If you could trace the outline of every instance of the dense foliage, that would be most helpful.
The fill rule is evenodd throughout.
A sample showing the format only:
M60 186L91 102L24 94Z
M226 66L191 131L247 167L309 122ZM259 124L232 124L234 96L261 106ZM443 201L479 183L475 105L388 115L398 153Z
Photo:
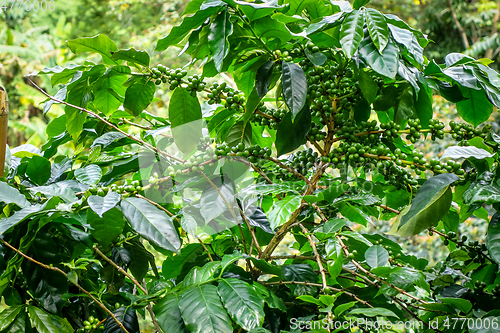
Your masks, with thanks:
M48 141L40 149L27 144L9 150L6 182L0 182L1 237L0 291L8 308L0 313L0 330L7 332L79 332L101 330L108 332L140 332L138 316L149 317L157 332L333 332L337 323L383 321L414 323L414 331L487 332L480 325L498 328L500 284L500 222L496 211L500 197L497 150L500 139L486 122L500 102L500 74L488 67L490 61L452 52L441 65L423 55L429 39L397 17L365 6L369 1L292 1L255 3L233 0L192 0L186 7L183 21L156 44L158 52L176 44L193 59L185 68L152 67L149 53L132 48L120 49L105 34L68 41L73 53L95 52L103 61L46 68L37 75L49 75L57 94L47 97L43 112L58 104L65 112L47 126ZM443 260L433 264L404 250L402 240L426 232L439 235L451 253ZM473 214L490 220L485 242L469 241L462 234L463 222ZM444 123L433 117L433 94L439 94L453 105L464 122ZM438 159L430 159L413 145L422 140L442 141L446 136L456 142ZM158 93L168 99L169 117L160 117L146 110ZM75 148L71 157L59 152L68 142ZM221 81L230 74L237 86ZM199 65L203 75L189 73Z

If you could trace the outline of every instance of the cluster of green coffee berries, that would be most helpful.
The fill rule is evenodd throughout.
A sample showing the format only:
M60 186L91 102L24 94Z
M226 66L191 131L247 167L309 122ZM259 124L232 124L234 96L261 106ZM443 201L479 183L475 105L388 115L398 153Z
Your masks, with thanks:
M143 190L140 181L134 179L130 184L126 185L121 185L113 184L109 186L97 186L93 185L89 187L88 192L93 195L104 196L111 192L115 192L119 194L125 194L123 195L131 194L135 194Z
M207 94L208 102L208 104L221 104L222 100L229 91L233 91L234 95L234 91L231 87L227 86L226 82L222 82L221 84L214 82L210 88L209 88L211 92Z
M320 141L324 140L327 136L327 133L323 131L314 123L312 123L312 125L308 135L308 139L311 141Z
M88 319L83 322L83 324L84 326L80 328L77 332L84 332L94 330L98 330L96 329L102 330L104 329L104 325L99 325L100 320L92 316L89 316Z
M475 129L471 124L463 123L457 123L452 120L449 124L451 129L453 138L459 141L464 140L468 140L472 138L477 136L482 137L486 137L491 128L485 127L481 129Z
M441 139L439 140L444 139L444 137L445 131L444 133L445 124L440 121L436 119L430 119L429 122L429 128L431 131L431 138L432 140Z
M389 121L388 123L384 123L380 124L380 128L384 130L385 130L382 134L385 138L390 139L394 139L399 137L399 135L400 125L395 123L394 121Z
M309 148L309 149L296 152L290 156L288 162L290 166L298 172L303 175L307 175L308 171L314 167L318 161L318 153Z
M259 159L268 159L272 153L271 149L266 147L262 148L257 145L246 147L242 142L237 145L232 147L224 143L217 146L214 153L218 156L234 156L247 158L249 162L254 163L259 162Z
M280 109L269 108L262 103L256 108L261 114L255 112L251 120L253 123L262 126L267 126L272 129L277 129L278 126L281 120L285 115L288 111Z
M225 104L225 108L229 110L232 110L236 113L243 113L244 109L245 97L243 93L239 91L235 91L229 90L226 95Z
M420 123L420 119L416 118L418 119L410 119L408 120L408 124L409 128L408 129L409 133L406 135L406 139L413 143L415 143L421 136L422 125ZM443 126L441 129L441 122L440 124L438 120L434 128L434 121L431 128L431 120L429 123L429 128L438 130L437 129L439 128L440 132L438 131L433 131L432 134L433 140L437 135L440 139L441 137L442 131Z

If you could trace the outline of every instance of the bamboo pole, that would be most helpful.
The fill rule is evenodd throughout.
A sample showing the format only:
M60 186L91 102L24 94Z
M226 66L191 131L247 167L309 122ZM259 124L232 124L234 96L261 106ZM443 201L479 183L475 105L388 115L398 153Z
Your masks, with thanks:
M7 94L4 88L0 87L0 177L4 177L5 158L7 142L8 120L9 109L8 107Z

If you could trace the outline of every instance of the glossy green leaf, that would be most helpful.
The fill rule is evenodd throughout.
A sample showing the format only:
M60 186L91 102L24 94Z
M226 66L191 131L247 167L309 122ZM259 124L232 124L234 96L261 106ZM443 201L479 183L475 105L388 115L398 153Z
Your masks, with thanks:
M201 196L201 208L200 212L207 223L218 216L231 207L234 211L235 189L234 183L228 178L221 179L221 177L217 177L212 180L212 183L207 183ZM237 221L231 221L235 223Z
M211 261L200 267L195 267L190 270L179 285L183 288L193 285L198 285L208 281L214 278L214 273L221 267L221 262L217 261Z
M149 54L145 51L139 51L134 48L128 48L130 49L125 49L119 50L113 53L111 58L116 61L117 60L124 60L130 63L132 63L148 67L150 63L150 59Z
M364 18L363 11L358 10L354 10L347 15L342 24L340 34L340 42L344 50L349 58L353 56L357 50L364 36L363 28L364 24Z
M181 316L179 305L179 295L176 293L169 293L164 297L154 306L153 310L156 316L156 318L160 327L165 332L169 332L169 331L181 333L190 333L187 329Z
M379 86L378 85L368 73L363 70L360 70L359 75L359 84L362 93L365 98L370 104L374 102L377 97L377 95L379 90Z
M114 315L122 325L126 328L129 333L140 333L139 323L136 311L132 308L123 306L113 311ZM115 320L109 315L104 323L103 333L114 333L123 332L123 331Z
M363 6L369 3L371 1L369 0L355 0L353 4L353 8L358 9L359 9Z
M0 202L2 202L6 204L14 203L20 207L23 208L29 206L30 204L26 199L24 195L23 195L15 188L10 186L6 183L4 182L0 182Z
M40 333L73 333L74 331L72 327L67 320L67 319L59 317L55 315L47 313L41 309L34 306L28 305L28 309L31 325Z
M185 17L180 25L174 26L170 32L166 37L159 39L156 47L155 51L162 51L166 50L169 46L177 44L183 40L192 30L197 28L205 22L207 18L219 10L223 2L217 1L212 2L213 6L205 6L204 10L199 10L194 13L194 15Z
M116 72L111 71L106 75L97 80L93 88L94 98L93 105L100 111L107 115L109 115L114 112L120 107L124 100L121 96L124 96L127 88L123 85L127 79L127 75L117 74L111 74Z
M23 306L12 306L3 310L0 314L0 329L3 333L6 328L12 324L22 309L23 311Z
M255 88L259 96L262 98L266 95L269 89L271 83L271 79L274 66L274 62L270 60L263 64L258 70L256 76Z
M266 41L277 38L282 42L285 43L294 38L294 37L285 25L269 16L267 16L252 22L253 28L256 33L258 37L262 38Z
M466 99L461 101L456 104L458 112L462 119L474 126L476 126L486 121L490 116L493 111L493 106L488 99L483 91L479 91L472 89L463 88L462 91L463 95Z
M238 4L239 9L241 9L249 21L252 21L266 16L270 16L272 14L277 10L284 7L279 5L278 6L278 1L270 1L263 3L256 3L241 1L236 0L235 3Z
M394 79L398 71L398 63L399 51L397 47L394 43L390 42L386 45L384 51L380 54L375 44L369 39L365 38L361 43L359 47L359 52L362 57L373 70L382 75L390 78Z
M125 226L125 222L123 218L123 215L118 209L114 208L102 214L102 218L95 213L91 210L87 210L87 220L92 228L91 233L92 235L103 247L108 248L114 241L122 232Z
M384 266L388 263L389 259L389 254L387 250L381 246L379 245L374 245L367 249L365 253L365 258L368 265L372 268L383 266Z
M433 116L433 102L432 89L428 88L429 87L422 86L418 93L417 97L417 101L415 102L415 106L416 114L419 119L423 129L429 129L429 121Z
M283 281L297 281L304 282L306 281L314 283L317 281L319 276L314 271L312 267L308 264L291 264L289 265L282 266L283 274ZM318 288L305 285L298 285L290 284L286 286L288 286L294 295L294 296L298 296L310 294L316 294Z
M488 227L486 239L486 243L489 253L494 260L498 263L500 263L500 221L498 213L497 213L492 217Z
M337 239L331 237L328 241L325 247L326 254L328 259L332 259L328 263L328 270L331 278L336 279L342 270L343 260L343 250L339 243Z
M278 156L288 153L296 149L306 141L306 137L311 127L311 113L310 109L306 107L298 114L294 122L292 122L292 115L290 111L285 115L279 124L276 135L276 141L275 143Z
M430 206L444 194L451 184L459 179L459 177L453 174L444 173L430 178L421 186L412 202L410 210L402 217L400 228L411 219L415 217ZM443 216L440 216L437 222Z
M137 116L143 112L146 108L152 101L156 90L155 84L147 79L143 78L136 81L129 87L127 89L125 93L125 99L123 103L123 106L126 111L133 116Z
M368 7L365 11L365 15L366 23L368 30L370 36L373 43L381 55L387 45L389 40L389 30L384 15L376 10Z
M67 43L72 52L77 54L84 52L94 52L99 53L102 57L103 61L107 64L117 64L112 58L111 53L117 51L118 49L115 43L105 35L101 34L91 37L83 37L68 41Z
M74 174L76 179L80 182L87 185L96 185L100 180L102 176L102 172L100 167L94 164L93 164L86 166L87 167L77 169Z
M472 308L472 306L471 302L465 299L457 298L451 298L446 297L448 298L441 298L440 301L445 304L449 305L460 310L461 311L466 314L469 313Z
M262 325L265 317L264 308L264 301L257 293L252 286L245 282L234 278L220 280L218 287L218 293L222 300L226 309L234 321L244 329L248 331Z
M302 199L299 195L289 195L281 200L275 202L272 209L268 214L268 218L270 223L271 229L275 229L283 224L288 221L293 212L300 206Z
M128 268L132 274L138 281L142 281L148 272L150 262L154 262L154 257L144 246L140 241L136 240L131 240L131 241L124 243L123 247L127 250L130 256L130 263Z
M160 247L177 253L181 245L177 231L173 224L172 219L162 211L143 199L135 198L122 199L121 206L123 213L135 231L150 242Z
M50 179L51 173L51 164L49 160L44 157L38 156L33 156L29 161L26 170L26 174L30 179L33 182L38 185L43 185Z
M291 119L292 123L305 105L307 96L307 80L304 72L301 67L294 63L289 63L283 60L282 67L282 79L283 93L285 101L292 114Z
M228 37L232 34L233 30L232 24L229 18L230 16L227 10L222 10L213 20L210 26L210 33L208 37L208 41L210 49L213 55L214 64L217 71L221 71L222 67L222 63L224 59L227 55L229 51L230 47Z
M245 146L251 146L252 142L252 125L249 123L245 124L244 121L238 121L231 127L227 135L225 140L229 147L233 147L242 142Z
M473 157L477 159L483 159L495 156L493 154L483 149L472 146L451 146L446 149L440 159L449 158L456 159Z
M192 333L232 333L233 329L230 320L217 292L217 287L206 284L191 288L182 294L179 302L180 312L188 330Z
M203 124L201 120L202 118L201 107L197 98L192 96L188 91L181 87L177 87L172 94L169 105L169 119L171 123L173 137L178 149L185 153L190 153L196 148L202 135L202 128Z
M103 197L99 196L91 196L87 198L87 202L89 206L98 216L102 218L103 214L115 207L121 201L121 197L118 193L111 191L107 195Z
M167 258L163 263L162 270L162 274L165 279L169 279L176 278L180 273L184 265L189 262L194 260L203 253L203 247L197 243L189 244L181 249L179 253L172 257Z

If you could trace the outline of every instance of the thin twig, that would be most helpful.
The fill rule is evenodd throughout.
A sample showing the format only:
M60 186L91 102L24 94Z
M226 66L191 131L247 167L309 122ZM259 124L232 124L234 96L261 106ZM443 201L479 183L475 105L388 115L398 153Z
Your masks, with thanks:
M298 225L302 230L304 234L307 238L312 249L314 254L314 256L319 267L321 276L322 277L323 291L327 286L327 280L325 272L326 271L323 266L321 258L317 250L315 243L309 233L309 230L306 228L300 223Z

